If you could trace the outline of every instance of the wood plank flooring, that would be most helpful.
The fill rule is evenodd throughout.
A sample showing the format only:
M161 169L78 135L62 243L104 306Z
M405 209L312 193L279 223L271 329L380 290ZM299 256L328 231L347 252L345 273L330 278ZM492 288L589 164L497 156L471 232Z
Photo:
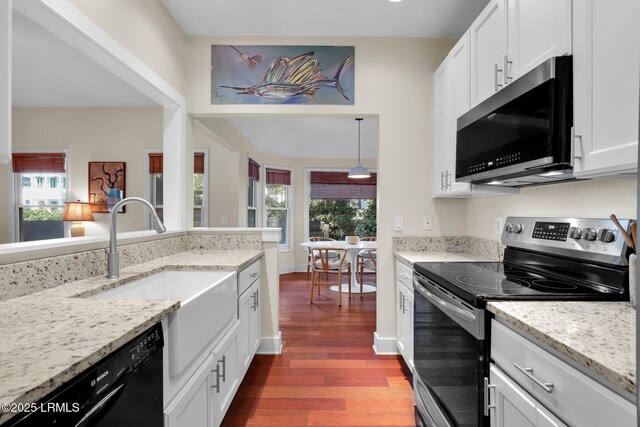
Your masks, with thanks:
M280 325L284 343L283 354L278 356L256 355L223 422L224 426L414 426L413 394L404 363L397 356L376 356L372 347L375 328L375 294L354 295L350 303L343 293L343 308L337 306L337 293L324 288L319 296L314 296L314 304L308 304L309 286L304 273L293 273L280 276Z

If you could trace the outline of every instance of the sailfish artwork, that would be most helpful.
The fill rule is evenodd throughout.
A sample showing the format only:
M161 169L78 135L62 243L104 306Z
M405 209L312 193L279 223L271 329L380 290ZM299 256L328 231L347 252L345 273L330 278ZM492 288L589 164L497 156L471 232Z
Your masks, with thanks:
M345 100L349 100L340 81L341 73L351 64L351 56L345 57L339 65L333 77L327 77L322 74L319 61L314 51L310 51L291 58L284 55L279 56L270 66L262 78L259 84L245 87L223 85L219 87L238 90L238 94L255 96L265 100L276 101L284 101L296 99L304 96L313 99L317 91L323 87L331 87L336 89Z

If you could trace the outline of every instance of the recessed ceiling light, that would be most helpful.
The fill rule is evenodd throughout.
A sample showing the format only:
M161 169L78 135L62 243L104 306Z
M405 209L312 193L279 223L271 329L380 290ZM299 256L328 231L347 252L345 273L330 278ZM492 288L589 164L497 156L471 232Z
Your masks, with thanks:
M500 185L504 183L501 181L490 181L492 182L488 182L487 185Z
M403 0L388 0L391 2L400 2Z
M546 177L563 175L566 173L563 171L550 171L552 172L543 173L538 175L542 177Z

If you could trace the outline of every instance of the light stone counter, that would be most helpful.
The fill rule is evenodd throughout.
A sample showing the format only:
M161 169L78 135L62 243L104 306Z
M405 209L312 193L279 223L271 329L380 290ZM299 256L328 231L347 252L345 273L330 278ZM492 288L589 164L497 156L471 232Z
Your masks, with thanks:
M421 262L472 262L495 261L497 260L471 253L461 252L447 252L443 251L439 252L397 251L394 254L398 260L412 268L414 263Z
M194 250L180 253L122 269L120 278L110 279L102 276L69 283L22 297L0 302L0 403L23 402L34 402L94 364L157 322L175 312L179 307L179 301L151 300L100 300L83 298L126 283L162 270L173 269L193 270L198 269L227 271L240 270L263 255L263 250ZM15 414L0 413L0 424Z
M577 364L587 369L597 378L602 378L636 396L635 323L636 310L624 302L568 302L521 301L519 302L491 302L487 304L487 309L503 320L564 355Z

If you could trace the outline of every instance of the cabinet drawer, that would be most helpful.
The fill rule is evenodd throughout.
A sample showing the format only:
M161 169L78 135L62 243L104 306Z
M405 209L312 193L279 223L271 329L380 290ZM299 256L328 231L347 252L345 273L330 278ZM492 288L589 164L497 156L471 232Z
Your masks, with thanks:
M491 357L497 365L526 390L559 416L573 425L584 426L602 426L607 425L636 426L636 409L633 404L524 337L494 320L491 327ZM543 383L553 383L547 392L519 368L533 369L528 373Z
M260 260L256 260L256 261L238 273L238 295L240 295L247 289L260 277L261 271L261 265Z
M396 276L397 280L401 282L411 290L413 290L413 281L412 283L413 272L412 268L398 260L396 260Z

